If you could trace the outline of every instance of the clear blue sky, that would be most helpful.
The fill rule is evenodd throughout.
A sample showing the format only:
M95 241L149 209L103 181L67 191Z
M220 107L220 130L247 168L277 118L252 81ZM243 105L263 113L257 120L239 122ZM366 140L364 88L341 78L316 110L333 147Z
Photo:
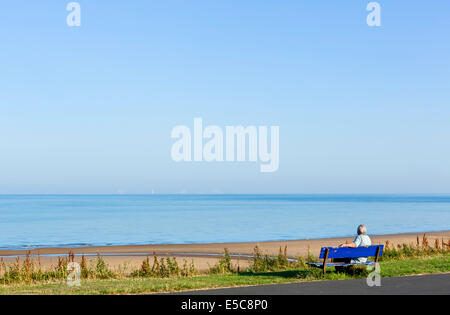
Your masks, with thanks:
M450 193L450 1L379 1L382 8L381 28L369 28L366 23L366 1L286 0L200 0L128 1L94 0L79 1L82 9L82 27L70 29L66 24L66 1L42 0L38 1L5 1L0 8L0 193L147 193L154 189L158 193L327 193ZM259 173L259 163L174 163L170 156L170 131L176 124L193 125L193 117L202 117L206 125L280 125L280 167L278 173Z

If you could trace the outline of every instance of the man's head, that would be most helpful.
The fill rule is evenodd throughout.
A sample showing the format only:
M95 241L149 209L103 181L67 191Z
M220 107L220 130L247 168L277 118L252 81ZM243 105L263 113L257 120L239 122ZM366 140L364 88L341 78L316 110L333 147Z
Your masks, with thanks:
M366 226L364 225L359 225L357 229L357 234L360 235L365 235L367 233Z

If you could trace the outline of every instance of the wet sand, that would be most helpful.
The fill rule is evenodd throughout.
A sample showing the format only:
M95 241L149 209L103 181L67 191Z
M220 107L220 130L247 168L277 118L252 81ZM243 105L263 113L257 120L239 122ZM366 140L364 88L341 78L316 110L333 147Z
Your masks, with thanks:
M43 267L57 264L57 255L65 256L71 251L76 255L92 255L87 257L88 260L94 260L97 253L103 255L105 261L113 268L126 264L129 269L136 269L147 256L152 256L155 251L159 257L175 257L181 265L185 259L189 262L193 259L197 269L203 271L216 263L218 258L214 254L221 254L226 247L232 255L244 255L239 258L239 265L244 269L247 265L247 259L245 255L251 255L255 246L259 247L262 252L272 255L277 255L280 247L287 247L287 257L295 258L299 256L306 256L309 252L315 256L319 254L321 247L326 246L335 247L342 243L352 241L354 237L340 237L336 238L330 238L303 240L257 242L227 243L193 244L143 245L111 246L101 246L70 248L46 248L29 251L33 255L40 254ZM385 244L387 240L391 245L416 243L417 236L422 240L424 232L416 233L377 235L370 235L373 244ZM450 230L434 232L425 232L429 241L432 245L435 239L450 241ZM22 250L18 251L0 250L0 254L7 263L14 261L16 256L26 255L26 251ZM238 264L238 259L233 256L233 263ZM76 261L81 258L77 256Z

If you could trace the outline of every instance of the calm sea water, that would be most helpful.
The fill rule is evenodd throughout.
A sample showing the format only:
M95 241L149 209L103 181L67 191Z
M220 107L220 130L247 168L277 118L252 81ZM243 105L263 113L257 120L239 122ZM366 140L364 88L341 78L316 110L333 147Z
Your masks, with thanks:
M103 245L181 243L230 242L302 239L353 235L358 224L363 223L367 225L370 234L381 234L441 230L450 230L450 195L416 195L50 195L14 196L0 195L0 249L18 249L44 247Z

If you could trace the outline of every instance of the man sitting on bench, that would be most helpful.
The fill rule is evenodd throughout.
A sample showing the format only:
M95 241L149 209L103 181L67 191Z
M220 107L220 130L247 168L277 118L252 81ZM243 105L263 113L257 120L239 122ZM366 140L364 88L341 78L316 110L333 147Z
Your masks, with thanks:
M338 246L341 247L345 247L356 248L362 246L371 246L372 243L370 237L366 234L367 230L365 225L359 225L357 229L357 235L354 241L350 243L345 243ZM350 260L343 261L341 262L349 263L353 264L364 263L368 260L364 257L359 257L361 258L354 258Z
M319 257L319 260L324 260L321 262L307 262L308 265L320 268L322 268L324 276L326 275L326 267L334 267L337 272L345 271L352 266L357 265L373 265L377 266L378 260L382 255L384 246L382 245L371 246L371 239L366 233L366 228L364 225L360 225L357 231L358 235L352 243L346 243L339 246L341 248L322 247ZM374 261L368 261L367 257L375 257ZM328 259L332 259L331 263Z

